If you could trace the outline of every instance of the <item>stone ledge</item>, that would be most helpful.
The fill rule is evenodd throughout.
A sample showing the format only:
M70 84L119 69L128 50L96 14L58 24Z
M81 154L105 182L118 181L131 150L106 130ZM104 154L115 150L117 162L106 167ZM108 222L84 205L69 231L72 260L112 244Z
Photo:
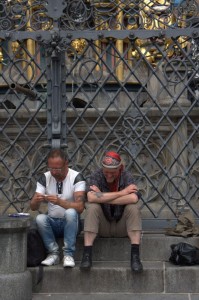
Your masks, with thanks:
M192 237L186 238L174 236L168 236L164 234L154 234L144 233L142 237L141 248L141 259L144 261L168 261L171 253L170 245L180 243L178 242L183 242L191 244L199 248L199 237ZM96 238L93 247L93 260L100 261L109 261L113 260L118 261L128 261L130 258L130 254L131 248L129 239L127 238ZM83 234L80 234L77 239L75 258L77 260L81 260L83 251ZM63 239L59 239L60 251L60 255L62 258L62 253Z
M33 300L49 300L49 296L51 300L81 300L105 300L103 299L110 300L162 300L198 300L199 298L199 294L189 295L191 294L172 294L158 293L160 294L154 293L141 294L129 293L98 293L100 294L94 293L85 294L83 293L72 294L66 293L68 294L33 294Z
M93 267L89 272L81 271L79 268L79 262L77 262L75 268L70 269L68 268L63 268L61 264L56 266L48 267L44 267L44 273L42 282L38 286L34 287L33 291L38 293L81 293L118 292L123 292L142 293L140 292L151 293L156 292L160 293L164 291L163 277L163 263L159 262L144 262L144 271L139 274L133 274L130 269L129 262L97 262L93 261ZM37 268L29 268L33 276L33 286L37 279Z
M166 263L165 268L165 292L168 293L199 293L199 286L198 282L199 274L199 266L176 266L169 263Z

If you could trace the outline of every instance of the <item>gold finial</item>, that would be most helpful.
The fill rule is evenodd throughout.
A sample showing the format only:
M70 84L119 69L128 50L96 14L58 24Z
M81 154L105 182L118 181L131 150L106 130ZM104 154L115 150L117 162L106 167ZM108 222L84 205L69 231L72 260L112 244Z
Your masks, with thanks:
M18 57L20 56L19 49L20 47L18 42L16 41L14 42L12 42L12 51L14 55L15 53L16 57Z
M12 42L12 51L14 54L18 51L19 47L19 46L18 42Z
M0 63L2 63L4 59L3 56L2 48L0 46Z
M86 40L84 39L76 39L72 41L71 44L71 45L75 50L78 54L82 54L86 45Z
M13 41L15 42L12 42L12 51L16 58L20 58L23 57L24 54L22 48L20 50L20 45L17 41Z

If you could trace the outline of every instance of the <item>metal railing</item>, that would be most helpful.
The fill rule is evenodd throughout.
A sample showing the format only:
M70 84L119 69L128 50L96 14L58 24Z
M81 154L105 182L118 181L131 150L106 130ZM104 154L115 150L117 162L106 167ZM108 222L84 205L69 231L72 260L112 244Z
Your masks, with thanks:
M198 72L199 54L198 1L147 1L113 1L57 1L55 5L52 1L0 1L0 139L1 143L0 150L0 193L1 213L6 214L11 211L28 211L30 198L34 192L36 180L45 169L46 156L50 148L63 148L67 151L71 166L88 177L91 171L100 165L101 157L105 150L113 149L120 152L127 169L132 172L142 193L142 207L143 217L160 222L164 219L175 219L182 209L190 209L198 219L199 163L198 134L199 112Z

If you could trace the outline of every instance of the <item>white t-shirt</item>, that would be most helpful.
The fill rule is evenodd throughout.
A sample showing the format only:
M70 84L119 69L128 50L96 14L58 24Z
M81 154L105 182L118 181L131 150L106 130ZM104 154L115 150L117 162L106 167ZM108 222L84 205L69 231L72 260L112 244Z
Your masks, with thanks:
M47 195L57 195L61 198L63 199L67 199L69 201L74 201L74 192L83 191L87 190L86 189L86 183L82 175L78 172L74 170L69 168L68 171L67 175L63 181L62 192L61 194L58 194L57 185L55 178L51 175L50 171L49 171L43 174L45 175L39 179L37 183L36 192L39 193ZM49 202L48 203L48 212L49 216L56 218L63 218L66 209L58 205L54 205L53 203Z

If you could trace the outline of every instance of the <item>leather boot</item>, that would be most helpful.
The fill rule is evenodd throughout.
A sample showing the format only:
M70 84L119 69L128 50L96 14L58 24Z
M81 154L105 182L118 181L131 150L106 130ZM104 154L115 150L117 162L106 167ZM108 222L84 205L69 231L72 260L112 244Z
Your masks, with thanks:
M138 273L143 271L143 266L141 262L138 254L134 253L132 253L131 256L131 268L132 272L136 272Z
M84 252L83 255L82 260L80 265L80 269L85 270L89 270L92 266L92 258L90 253L86 252Z

